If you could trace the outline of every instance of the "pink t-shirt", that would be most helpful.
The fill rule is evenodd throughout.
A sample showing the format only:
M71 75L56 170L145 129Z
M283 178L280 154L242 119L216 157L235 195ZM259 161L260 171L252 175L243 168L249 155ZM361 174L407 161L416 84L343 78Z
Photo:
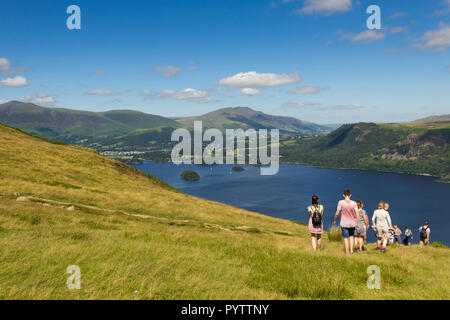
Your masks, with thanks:
M356 202L351 200L343 200L339 201L337 209L341 212L341 216L340 225L343 228L352 228L357 226L357 218L356 214L357 206Z

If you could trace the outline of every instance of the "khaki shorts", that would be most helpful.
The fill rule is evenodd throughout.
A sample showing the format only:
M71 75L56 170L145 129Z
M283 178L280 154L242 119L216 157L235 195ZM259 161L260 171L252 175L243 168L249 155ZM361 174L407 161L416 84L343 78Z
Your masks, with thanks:
M376 233L378 238L386 238L390 236L389 229L386 227L377 227L376 229Z

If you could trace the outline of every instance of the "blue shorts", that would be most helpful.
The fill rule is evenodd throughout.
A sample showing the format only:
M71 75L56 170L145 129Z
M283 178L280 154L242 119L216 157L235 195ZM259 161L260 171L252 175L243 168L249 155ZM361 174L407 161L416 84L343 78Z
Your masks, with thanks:
M351 228L341 228L342 230L342 235L344 239L351 237L353 237L355 233L355 227Z

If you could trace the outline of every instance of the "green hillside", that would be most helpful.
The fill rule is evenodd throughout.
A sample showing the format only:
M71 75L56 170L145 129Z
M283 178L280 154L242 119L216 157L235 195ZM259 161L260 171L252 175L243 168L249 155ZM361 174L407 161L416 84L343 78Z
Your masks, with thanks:
M427 247L391 248L383 256L370 245L368 251L347 258L343 252L343 245L324 239L324 251L312 252L309 235L305 226L289 221L273 218L186 195L172 188L161 181L119 162L107 159L90 149L53 142L34 137L0 124L0 299L449 299L450 270L442 267L450 264L448 249ZM381 267L382 289L375 292L366 287L367 276L366 270L371 264ZM70 291L66 288L67 268L76 264L81 270L81 290Z
M72 143L83 144L86 139L91 142L96 142L100 139L104 139L132 134L137 130L146 130L167 127L175 128L180 127L178 123L170 119L159 116L147 114L141 112L128 110L119 110L104 112L93 112L54 108L47 108L28 103L24 103L13 101L0 105L0 122L12 126L17 127L30 133L42 136L48 138Z
M285 133L307 135L324 134L330 132L330 128L326 126L323 126L289 117L277 116L270 115L259 112L246 107L238 107L234 108L227 108L214 111L201 116L196 117L176 118L175 120L182 124L185 127L192 127L195 120L202 120L204 128L216 128L221 130L228 129L244 128L263 129L279 129L281 133Z
M417 174L426 174L435 176L446 182L450 182L450 122L437 122L431 123L382 124L364 123L345 125L325 136L307 139L303 138L293 138L283 141L280 150L283 162L298 162L317 166L335 168L354 168Z

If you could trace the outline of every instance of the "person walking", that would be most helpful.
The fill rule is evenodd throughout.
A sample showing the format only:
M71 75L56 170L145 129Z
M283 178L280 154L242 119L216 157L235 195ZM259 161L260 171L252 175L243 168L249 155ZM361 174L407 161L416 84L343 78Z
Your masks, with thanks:
M394 244L395 238L394 230L395 229L391 228L389 230L389 235L387 243L388 246ZM389 215L390 217L390 210L389 212L390 206L390 204L385 202L384 205L384 209Z
M355 245L355 250L359 249L360 251L364 251L365 237L366 239L367 233L367 229L369 225L369 221L366 212L363 208L364 208L364 205L361 200L356 202L357 203L359 215L358 225L355 231L356 242Z
M390 236L389 231L393 229L389 213L385 210L385 206L384 202L380 202L376 211L375 209L372 219L372 223L377 235L377 249L385 253L386 249L386 246Z
M407 226L405 229L405 234L404 232L405 238L404 237L403 242L405 246L409 246L411 243L410 241L413 239L413 235L411 229Z
M394 227L394 231L395 243L397 243L397 245L401 245L401 239L402 231L398 227L396 224Z
M311 235L312 243L313 250L321 250L321 236L323 232L323 218L324 210L323 205L319 205L319 197L315 195L312 198L312 203L307 209L310 219L309 217L308 229Z
M431 232L428 221L425 221L425 224L419 228L420 240L420 244L421 246L426 245L428 245L430 240L430 232Z
M340 225L342 230L342 235L344 239L344 242L346 254L353 254L354 239L355 229L359 227L357 222L359 219L359 214L357 205L355 201L351 200L351 191L347 189L343 192L344 200L339 201L335 215L334 220L334 225L336 225L337 219L341 213Z

